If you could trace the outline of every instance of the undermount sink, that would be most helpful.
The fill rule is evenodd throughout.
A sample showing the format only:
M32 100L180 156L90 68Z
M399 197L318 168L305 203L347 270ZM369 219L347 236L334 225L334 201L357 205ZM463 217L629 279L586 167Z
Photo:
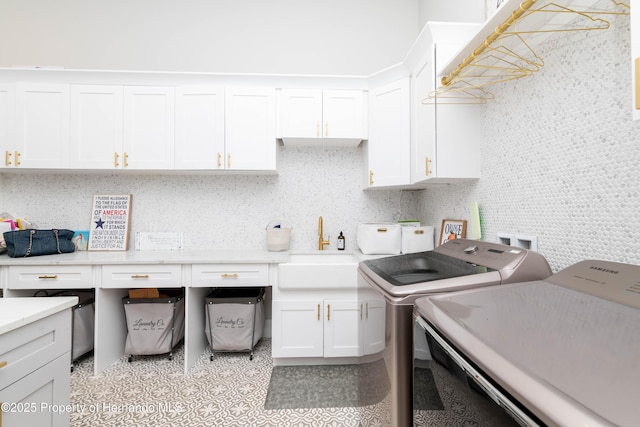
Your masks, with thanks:
M278 265L278 287L285 289L320 289L339 288L343 289L357 286L357 268L359 260L355 255L349 253L323 252L319 251L312 253L291 254L286 262Z

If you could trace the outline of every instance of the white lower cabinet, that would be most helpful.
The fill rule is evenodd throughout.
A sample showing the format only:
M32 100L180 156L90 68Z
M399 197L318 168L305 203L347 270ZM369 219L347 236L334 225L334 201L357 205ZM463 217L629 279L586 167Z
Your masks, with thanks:
M70 388L69 377L69 367L71 356L70 351L22 378L21 380L5 388L0 390L0 401L3 405L0 415L0 425L4 427L43 426L60 427L69 426L69 413L58 408L65 408L69 403Z
M71 309L69 308L24 325L0 335L0 423L4 427L33 426L61 427L69 425L69 412L54 410L69 404L70 388L71 340Z
M274 300L272 308L273 323L272 338L272 352L274 358L325 357L355 357L380 352L384 347L384 301L380 300L354 297L310 300L304 298L304 293L300 293L300 299L292 300Z
M307 301L303 300L297 301L274 301L272 307L272 351L273 357L322 357L324 353L324 344L323 332L324 328L323 313L324 301Z

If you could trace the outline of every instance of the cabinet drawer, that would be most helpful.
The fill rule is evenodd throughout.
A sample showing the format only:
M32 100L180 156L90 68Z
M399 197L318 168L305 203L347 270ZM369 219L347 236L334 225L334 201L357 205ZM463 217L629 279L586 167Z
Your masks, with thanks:
M102 266L102 288L140 288L155 287L159 288L178 287L182 286L181 265L138 265L106 265Z
M268 264L197 264L192 266L192 286L197 287L254 286L269 286L268 275Z
M46 364L57 357L69 352L71 348L71 309L67 309L50 316L0 335L0 363L7 362L4 366L0 368L0 390L17 381L36 369ZM71 359L69 356L68 365L69 370L71 365Z
M94 287L92 276L92 266L57 266L12 266L8 267L8 289L64 289L87 288Z

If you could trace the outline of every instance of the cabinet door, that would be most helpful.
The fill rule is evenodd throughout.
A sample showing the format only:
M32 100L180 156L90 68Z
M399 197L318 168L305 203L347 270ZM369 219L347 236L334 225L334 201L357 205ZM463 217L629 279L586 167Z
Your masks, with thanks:
M67 352L42 367L31 372L18 381L0 391L0 402L7 402L9 406L3 405L0 414L0 423L3 427L48 426L58 427L69 426L69 412L57 412L53 410L53 405L59 406L69 405L70 387L69 375L71 359L71 353Z
M361 344L363 319L363 307L359 300L351 299L353 300L325 300L324 315L324 357L345 357L358 356L362 355L362 348Z
M226 106L225 119L226 169L235 170L276 170L276 129L275 88L228 88L225 92Z
M412 77L411 83L412 95L412 128L411 181L414 183L435 177L436 133L436 120L435 103L426 103L422 102L435 87L434 63L435 59L435 50L431 44L432 50L428 53L424 64Z
M384 300L375 298L376 299L367 299L362 302L364 309L363 354L376 354L385 349L385 307L386 305Z
M129 169L173 169L174 165L173 153L174 147L174 87L134 86L125 86L124 91L124 143L123 166Z
M436 102L436 156L435 175L439 180L458 179L480 178L480 148L482 105L465 104ZM439 43L435 45L436 65L446 63L458 51L459 43Z
M67 168L69 163L69 85L59 84L42 84L18 83L16 93L16 143L14 149L14 166L28 168Z
M272 304L272 351L273 357L323 357L323 307L321 301L282 301L274 300Z
M281 94L280 118L281 124L281 133L283 138L321 138L323 130L322 105L322 90L282 89Z
M357 90L326 90L322 92L322 116L323 122L322 131L324 138L349 138L362 139L365 137L364 124L364 92Z
M122 86L99 85L71 85L71 101L70 164L71 168L112 169L122 167L123 145L123 91Z
M220 87L178 87L176 91L176 130L175 153L175 169L202 169L206 170L223 169L225 165L224 160L225 156L224 137L224 89Z
M364 124L364 94L362 91L344 90L325 90L323 93L323 118L322 133L325 138L345 138L362 139L365 137Z
M406 185L410 183L410 157L411 153L410 128L410 104L409 79L407 78L376 89L370 92L370 122L369 139L367 145L367 155L369 168L368 187L381 187L401 185Z
M14 152L13 147L15 123L15 90L14 85L8 84L0 84L0 148L4 157L2 164L2 167L14 167L14 160L13 162Z

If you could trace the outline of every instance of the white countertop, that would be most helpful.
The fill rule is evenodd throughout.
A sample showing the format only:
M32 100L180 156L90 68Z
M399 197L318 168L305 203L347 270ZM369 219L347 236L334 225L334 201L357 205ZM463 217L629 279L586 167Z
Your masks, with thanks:
M0 266L21 265L97 265L120 264L193 264L252 263L275 264L287 262L290 254L297 253L309 254L314 253L349 253L354 255L360 260L390 255L364 255L359 251L336 251L331 250L319 251L307 250L274 252L258 249L208 249L206 250L159 251L77 251L72 253L48 255L24 258L12 258L4 254L0 255Z
M56 297L46 298L43 297L39 298L0 298L0 335L41 319L66 309L72 307L78 303L78 297Z
M287 262L290 252L286 251L280 252L271 252L266 250L244 249L209 249L207 250L158 251L78 251L67 254L58 254L24 258L11 258L6 255L0 255L0 265L95 265L118 264L186 264L221 263L276 263Z

